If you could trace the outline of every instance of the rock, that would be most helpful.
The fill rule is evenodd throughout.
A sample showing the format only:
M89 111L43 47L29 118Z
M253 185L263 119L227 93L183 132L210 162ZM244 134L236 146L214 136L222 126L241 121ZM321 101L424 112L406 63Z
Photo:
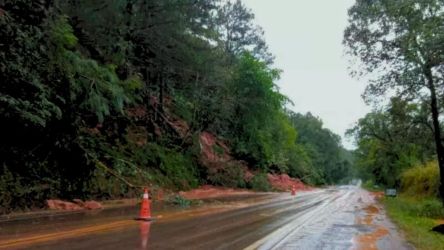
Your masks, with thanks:
M444 224L440 224L440 225L433 227L432 230L433 231L443 234L444 234Z
M55 203L54 200L46 200L47 207L50 209L56 209Z
M103 208L102 204L96 201L85 201L83 206L85 209L92 210L101 209Z
M91 210L102 209L103 207L99 202L95 201L85 201L85 202L79 199L73 199L73 202L70 202L58 200L52 199L54 200L47 200L46 202L49 209L56 210L60 210L73 211L85 209Z
M75 203L58 200L47 200L46 202L49 209L56 210L82 210L83 208Z
M84 207L84 202L80 199L73 199L73 202L78 205L82 207Z

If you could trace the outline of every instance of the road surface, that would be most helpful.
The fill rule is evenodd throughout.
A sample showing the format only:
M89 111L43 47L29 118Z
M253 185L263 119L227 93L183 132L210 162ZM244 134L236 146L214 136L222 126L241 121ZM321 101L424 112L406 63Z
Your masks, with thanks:
M372 195L358 187L352 185L297 193L296 197L286 193L273 193L239 196L223 199L216 199L201 206L184 210L168 208L156 208L153 214L158 218L153 222L143 222L132 220L137 213L136 208L114 209L91 213L83 213L17 221L0 221L0 249L412 249L400 236Z

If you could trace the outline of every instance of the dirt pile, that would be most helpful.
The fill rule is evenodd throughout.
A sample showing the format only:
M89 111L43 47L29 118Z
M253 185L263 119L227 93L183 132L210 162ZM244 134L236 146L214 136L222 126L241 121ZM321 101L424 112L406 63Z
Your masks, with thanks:
M71 211L82 210L83 208L77 204L70 202L58 200L47 200L46 202L49 209L54 210L69 210Z
M79 199L75 199L71 202L59 200L51 199L53 200L47 200L46 202L49 209L54 210L76 211L81 210L91 210L102 209L103 207L100 202L94 201L83 201Z
M208 183L218 186L236 187L248 185L248 183L254 178L254 173L250 170L247 162L236 159L231 155L230 149L225 141L208 132L202 132L199 137L200 155L199 159L202 166L207 167L207 179Z
M371 192L371 196L372 194L376 200L379 200L384 197L384 192L380 191L381 192Z
M298 179L289 177L287 174L275 175L277 174L268 174L267 177L269 182L273 189L280 191L290 191L293 186L298 190L309 190L312 188L308 186L307 186Z
M217 172L223 169L229 169L229 167L234 165L241 169L244 181L248 183L252 180L255 174L250 170L245 162L235 160L230 154L230 151L226 143L220 140L214 135L208 132L202 132L199 137L199 141L201 150L201 163L210 169L209 173ZM308 186L298 179L289 177L287 174L268 174L267 177L268 181L273 189L279 191L289 191L294 186L298 190L308 190L312 188ZM230 175L230 171L225 171L228 173L222 172L226 175Z
M199 137L199 140L201 152L201 161L206 165L214 165L220 163L225 163L230 161L233 159L230 155L230 151L226 144L220 140L219 140L212 134L208 132L202 132Z
M187 199L199 199L212 198L225 196L234 195L239 195L253 193L253 192L247 190L241 189L226 188L222 187L217 187L209 185L204 185L200 187L199 188L184 192L184 191L179 192L180 195Z

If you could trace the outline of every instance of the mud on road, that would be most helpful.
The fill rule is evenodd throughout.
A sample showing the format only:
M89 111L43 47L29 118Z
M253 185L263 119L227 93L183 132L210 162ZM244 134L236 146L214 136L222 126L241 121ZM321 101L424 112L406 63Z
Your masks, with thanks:
M80 214L7 223L0 223L0 249L411 249L399 235L371 194L357 187L347 186L343 187L301 192L295 197L287 193L273 193L251 194L231 198L215 199L202 206L186 210L167 208L156 208L152 214L158 218L153 222L140 222L132 220L138 208L122 208L101 212L97 214Z

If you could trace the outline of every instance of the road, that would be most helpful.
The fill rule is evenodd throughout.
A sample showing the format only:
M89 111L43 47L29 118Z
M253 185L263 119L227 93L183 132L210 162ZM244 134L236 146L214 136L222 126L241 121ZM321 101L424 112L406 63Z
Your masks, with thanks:
M352 186L344 186L298 193L295 197L285 193L266 193L233 197L209 201L203 205L185 210L156 207L153 213L158 219L153 222L140 222L132 219L137 212L135 208L105 210L100 212L48 217L29 220L0 222L0 249L412 249L400 236L372 195L358 187Z

